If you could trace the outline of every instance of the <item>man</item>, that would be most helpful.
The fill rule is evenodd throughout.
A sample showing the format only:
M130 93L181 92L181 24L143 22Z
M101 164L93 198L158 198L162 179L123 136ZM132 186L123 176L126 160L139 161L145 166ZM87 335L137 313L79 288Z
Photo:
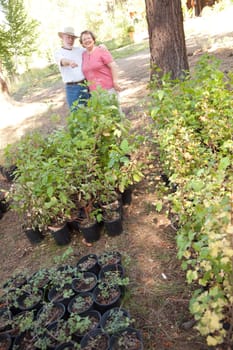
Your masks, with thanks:
M57 33L62 40L62 47L54 53L54 57L57 64L58 64L62 79L65 84L66 97L69 108L73 111L79 104L85 104L87 99L89 98L89 94L87 86L85 84L85 78L82 71L82 54L85 49L81 47L74 47L75 38L79 38L76 36L72 27L65 27L63 31ZM74 101L76 103L73 105Z

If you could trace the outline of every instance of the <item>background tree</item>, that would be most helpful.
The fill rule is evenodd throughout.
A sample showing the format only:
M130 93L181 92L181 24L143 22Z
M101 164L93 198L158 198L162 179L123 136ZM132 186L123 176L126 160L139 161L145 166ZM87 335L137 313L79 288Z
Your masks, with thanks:
M183 17L181 5L181 0L145 0L146 8L146 13L148 25L150 51L151 57L151 78L158 73L158 67L160 70L160 75L166 73L170 73L172 79L181 78L185 75L183 73L189 69L185 42L185 38L183 24Z
M36 30L38 23L35 19L29 19L29 18L25 10L23 0L0 0L1 10L4 16L3 22L0 26L1 41L0 48L0 59L10 78L12 78L17 72L20 59L31 56L32 52L36 50L36 46L35 45L37 34Z

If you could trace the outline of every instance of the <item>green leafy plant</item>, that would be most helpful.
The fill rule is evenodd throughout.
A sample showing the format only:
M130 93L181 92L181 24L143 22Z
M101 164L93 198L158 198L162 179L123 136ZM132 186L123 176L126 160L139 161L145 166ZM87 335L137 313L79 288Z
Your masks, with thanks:
M151 113L154 123L154 133L160 149L161 161L171 184L176 184L176 191L165 195L171 206L171 214L178 216L179 224L177 232L178 257L183 260L182 266L186 272L187 282L198 286L190 301L190 309L197 321L196 327L202 335L206 336L208 345L216 346L225 342L232 345L232 336L223 325L229 321L229 314L232 315L232 304L233 286L232 279L233 271L232 258L233 254L232 235L232 210L231 203L233 174L232 170L233 158L233 150L232 133L233 123L231 115L233 111L232 100L233 79L232 74L224 75L218 68L220 63L213 57L204 55L197 65L193 77L189 77L183 82L171 81L168 76L164 76L162 81L155 80L151 86L158 87L151 92ZM230 325L233 320L231 315Z

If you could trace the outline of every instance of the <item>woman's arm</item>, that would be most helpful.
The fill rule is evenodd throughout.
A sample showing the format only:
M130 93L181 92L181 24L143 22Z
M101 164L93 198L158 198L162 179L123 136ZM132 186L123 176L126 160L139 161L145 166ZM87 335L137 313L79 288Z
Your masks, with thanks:
M112 63L107 64L111 71L113 80L113 85L115 90L117 91L121 91L121 89L118 83L118 72L117 63L116 65L115 61L110 62Z

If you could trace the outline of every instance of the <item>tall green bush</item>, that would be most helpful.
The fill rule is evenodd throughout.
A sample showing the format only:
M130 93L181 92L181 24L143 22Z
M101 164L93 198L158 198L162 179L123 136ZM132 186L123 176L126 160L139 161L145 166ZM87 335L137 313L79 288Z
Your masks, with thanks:
M197 321L197 328L201 334L206 336L208 345L217 345L226 342L232 345L233 341L232 334L233 318L232 314L233 304L233 264L232 217L233 147L232 133L233 127L233 100L232 96L233 82L233 74L224 75L219 69L219 62L213 57L204 55L197 65L194 74L183 82L170 80L168 76L164 77L162 81L154 81L153 90L151 94L151 113L154 123L153 127L160 149L164 170L171 182L176 185L177 191L168 195L173 215L178 216L179 226L177 233L178 257L183 260L182 265L186 273L187 283L193 283L196 287L190 302L190 310Z

